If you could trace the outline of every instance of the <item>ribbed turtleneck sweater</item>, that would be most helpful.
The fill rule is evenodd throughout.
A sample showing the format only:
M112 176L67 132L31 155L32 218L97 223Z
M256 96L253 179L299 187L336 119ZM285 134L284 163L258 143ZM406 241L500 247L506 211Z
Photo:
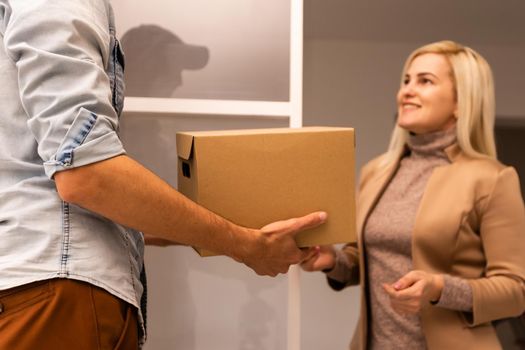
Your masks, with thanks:
M399 315L391 308L388 296L382 287L383 283L393 283L413 269L411 252L412 232L418 208L427 183L434 168L451 163L444 149L456 142L455 128L447 131L421 135L410 135L407 145L409 151L401 160L396 172L367 220L363 235L367 266L367 275L369 307L369 349L425 349L426 345L418 315ZM472 300L471 289L465 280L445 275L445 285L438 306L453 309L467 311L472 309Z

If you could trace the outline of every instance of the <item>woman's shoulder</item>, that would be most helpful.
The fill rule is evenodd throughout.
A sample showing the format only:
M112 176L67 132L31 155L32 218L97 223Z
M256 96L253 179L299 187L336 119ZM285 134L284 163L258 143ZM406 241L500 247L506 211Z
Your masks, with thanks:
M516 169L503 163L496 159L487 157L479 158L473 158L463 157L453 162L447 175L449 179L460 185L459 191L472 189L479 197L489 196L496 191L502 191L506 193L516 192L520 194L520 183L519 176Z
M463 171L471 173L475 177L479 176L484 177L497 177L501 172L506 171L513 169L512 167L502 163L502 162L497 159L488 157L476 157L478 158L463 156L454 161L453 164L457 168Z

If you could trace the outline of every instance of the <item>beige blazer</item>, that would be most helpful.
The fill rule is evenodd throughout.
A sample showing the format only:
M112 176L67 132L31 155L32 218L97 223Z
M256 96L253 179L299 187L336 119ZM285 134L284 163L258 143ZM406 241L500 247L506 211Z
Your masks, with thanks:
M507 167L494 160L469 158L455 144L445 150L452 164L437 167L433 172L426 186L415 220L412 241L413 269L462 277L468 280L473 292L473 313L465 313L428 305L421 311L422 327L429 350L455 349L468 350L501 349L495 331L490 322L497 319L521 315L525 310L525 211L517 174L513 167ZM355 273L355 281L346 281L347 285L356 284L361 280L361 316L351 344L351 350L366 350L367 328L367 299L364 256L358 252L363 251L362 234L366 220L398 167L400 161L385 168L379 165L383 157L379 157L366 165L361 174L359 190L357 215L358 245L348 245L343 250L349 261L359 264L359 276Z

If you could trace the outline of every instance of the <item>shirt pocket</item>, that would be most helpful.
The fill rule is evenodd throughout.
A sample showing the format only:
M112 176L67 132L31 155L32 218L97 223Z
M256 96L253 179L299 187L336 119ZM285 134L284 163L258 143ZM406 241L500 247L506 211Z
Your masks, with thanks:
M124 94L125 90L124 77L125 59L123 51L119 42L115 35L111 34L110 47L110 57L108 69L108 73L110 81L112 96L112 104L119 118L122 112L124 103Z

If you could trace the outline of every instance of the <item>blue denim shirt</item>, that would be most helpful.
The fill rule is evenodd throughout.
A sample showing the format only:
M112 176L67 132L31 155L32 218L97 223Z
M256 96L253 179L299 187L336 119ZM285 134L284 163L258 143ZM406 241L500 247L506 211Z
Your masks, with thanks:
M139 308L143 288L139 278L143 262L144 243L142 234L117 224L99 215L62 201L56 191L53 175L57 172L100 161L126 153L117 134L120 113L123 105L123 56L115 36L113 14L108 0L0 0L0 34L3 42L0 48L0 290L40 280L55 278L69 278L87 282L105 289L114 295Z

